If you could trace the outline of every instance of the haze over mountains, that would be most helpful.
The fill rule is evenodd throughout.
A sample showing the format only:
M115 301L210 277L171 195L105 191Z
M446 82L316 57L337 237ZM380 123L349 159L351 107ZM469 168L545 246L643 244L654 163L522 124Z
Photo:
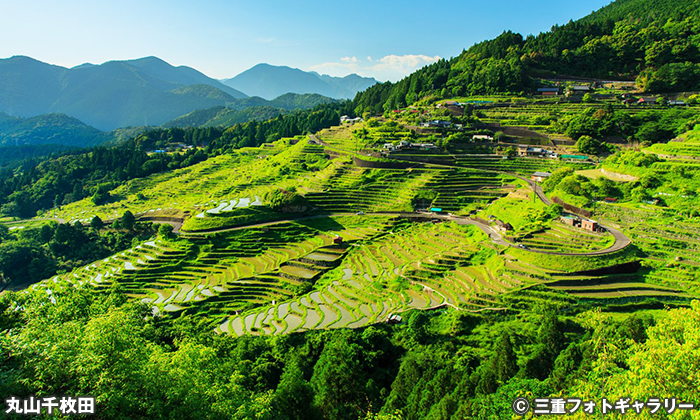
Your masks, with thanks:
M102 130L110 130L118 127L140 125L156 125L196 109L226 104L247 96L189 67L174 67L155 57L126 61L113 61L98 65L86 64L70 69L45 63L23 56L0 60L0 111L13 116L28 117L50 113L63 113Z
M246 93L251 96L257 96L267 99L273 99L286 93L296 93L301 94L314 93L333 98L352 99L358 91L364 90L377 83L376 79L363 77L353 74L343 77L334 77L327 75L321 75L315 72L308 72L284 66L274 66L262 63L255 66L232 78L220 81L228 86Z
M192 68L184 66L175 67L156 57L147 57L134 60L107 62L101 65L85 64L70 68L47 64L26 56L15 56L7 59L0 59L0 111L14 117L30 118L45 114L61 113L77 119L92 127L106 131L128 126L161 125L198 110L223 107L239 111L252 106L274 107L283 110L310 107L331 99L320 98L318 94L331 98L351 98L358 90L374 84L377 80L351 75L341 79L293 69L264 65L258 66L228 81L228 85L207 76ZM229 85L235 79L233 84L245 87L246 93ZM261 83L269 85L269 89L261 89ZM290 93L315 95L284 95ZM278 101L267 101L282 96ZM261 73L261 69L270 70Z

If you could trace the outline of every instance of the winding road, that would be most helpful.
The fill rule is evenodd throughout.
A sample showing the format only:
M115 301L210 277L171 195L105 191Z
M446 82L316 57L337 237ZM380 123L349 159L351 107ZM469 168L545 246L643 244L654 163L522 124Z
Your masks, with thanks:
M449 220L461 225L474 225L487 234L493 243L503 246L514 247L536 253L565 256L598 256L613 253L623 249L631 244L631 240L619 230L599 223L601 227L605 229L614 237L615 241L610 247L602 250L578 253L569 253L549 251L526 249L505 240L502 235L490 226L477 220L466 217L449 214L438 214L430 212L379 212L366 214L371 215L386 215L409 218L427 218L441 220ZM266 222L194 232L182 231L181 228L184 222L184 218L168 216L148 216L136 217L141 221L150 221L154 223L167 223L173 225L173 233L184 236L197 236L275 225L295 221L326 217L355 215L355 213L330 213L310 216L295 217ZM531 179L507 172L485 170L485 172L493 172L506 174L522 180L527 183L541 201L547 206L551 205L551 201L544 193L541 186ZM325 146L330 146L311 133L308 138L314 143ZM423 163L428 166L454 168L461 167L449 165Z
M606 226L600 225L613 235L615 242L608 248L601 250L578 253L570 253L536 250L519 248L517 244L514 244L503 239L502 235L490 226L477 220L462 216L447 214L440 214L429 212L376 212L365 214L369 216L394 216L398 217L441 220L452 221L460 225L471 225L477 227L487 234L494 244L522 249L530 252L553 255L568 256L595 256L608 254L619 251L631 244L631 240L619 230ZM356 215L356 213L329 213L310 216L305 216L239 226L196 232L172 231L185 237L190 236L197 236L255 228L263 227L297 221L336 216L349 216ZM171 220L158 220L157 216L149 219L157 223L169 223L178 228L182 226L182 220L175 222Z

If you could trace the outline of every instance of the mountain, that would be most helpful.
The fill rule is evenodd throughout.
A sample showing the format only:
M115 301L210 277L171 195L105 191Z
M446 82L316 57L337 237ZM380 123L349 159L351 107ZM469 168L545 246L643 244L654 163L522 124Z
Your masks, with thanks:
M246 95L191 68L183 66L175 67L155 57L124 61L112 61L99 65L85 64L69 69L44 63L25 56L17 56L0 60L0 111L19 117L28 117L51 113L63 113L79 119L92 126L105 130L134 125L157 125L194 110L232 103Z
M276 98L270 101L270 106L276 107L288 110L312 108L322 104L337 102L337 100L318 94L303 94L287 93Z
M275 117L286 111L282 109L269 106L252 106L239 110L220 106L206 109L197 110L172 120L161 125L166 128L181 127L227 127L238 123L242 123L250 121L264 121Z
M113 138L112 133L105 133L78 120L63 114L47 114L28 118L14 117L0 112L0 167L10 162L30 158L42 157L50 154L88 146L93 146L109 140Z
M262 63L255 66L232 78L221 80L226 85L246 93L250 96L257 96L267 99L272 99L287 93L295 93L299 94L314 93L329 97L338 99L353 98L357 92L365 89L377 83L374 78L366 78L353 74L342 78L319 74L315 72L308 72L284 66L274 66Z
M619 0L582 19L553 27L551 31L527 37L508 31L493 39L476 44L450 60L441 60L417 71L396 83L378 84L358 94L354 101L355 109L377 113L410 105L426 97L453 97L484 94L534 92L542 83L539 79L582 77L612 80L636 80L639 87L648 92L700 91L700 27L696 23L700 18L700 0Z
M48 114L27 118L13 117L0 112L0 146L23 146L56 145L78 147L97 145L112 137L111 136L72 117L62 114Z
M230 107L219 106L206 109L199 109L165 123L161 126L169 128L176 127L227 127L234 124L252 121L264 121L292 110L313 108L319 105L338 102L336 100L316 94L298 94L288 93L270 101L257 97L252 97L239 100Z

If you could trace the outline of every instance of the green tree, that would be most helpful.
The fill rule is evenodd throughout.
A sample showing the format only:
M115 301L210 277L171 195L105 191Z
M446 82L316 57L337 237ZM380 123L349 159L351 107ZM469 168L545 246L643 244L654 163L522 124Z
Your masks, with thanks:
M319 407L325 419L356 419L361 413L360 407L364 405L364 390L365 384L361 376L363 371L361 361L362 348L351 340L350 333L344 331L343 333L334 335L325 345L318 361L315 366L311 382L315 392L315 405Z
M120 223L123 228L129 230L133 230L134 226L136 220L134 215L133 214L130 210L126 210L123 214L120 220Z
M158 230L158 236L165 239L170 238L174 229L173 226L167 223L163 223L159 225Z
M274 405L277 412L284 414L285 418L290 420L321 419L320 414L314 405L314 390L310 383L304 379L303 373L298 362L291 360L287 363L274 395Z
M90 222L90 225L92 229L98 230L102 228L104 224L101 218L100 219L97 215L93 217Z
M587 154L596 154L600 151L600 147L601 143L597 140L596 140L589 136L583 134L576 143L576 147L579 152Z

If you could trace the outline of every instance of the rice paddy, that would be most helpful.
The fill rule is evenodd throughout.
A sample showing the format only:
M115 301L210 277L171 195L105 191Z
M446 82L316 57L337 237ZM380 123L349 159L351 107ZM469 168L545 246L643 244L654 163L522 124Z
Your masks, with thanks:
M609 234L589 232L541 217L547 209L517 177L544 170L549 171L564 164L555 160L437 152L427 156L421 152L392 156L398 160L425 162L406 169L360 167L346 156L386 138L404 139L410 132L370 130L366 142L358 145L350 131L361 127L326 130L318 135L322 144L302 137L219 156L188 168L135 180L110 192L115 200L98 208L83 200L52 212L52 216L85 223L95 214L108 220L128 209L140 216L175 215L186 219L179 238L158 238L33 286L51 289L62 285L89 284L102 293L117 283L133 299L148 303L160 314L201 316L211 328L226 334L285 334L316 329L364 327L411 309L427 310L446 307L461 311L507 310L509 296L559 294L583 301L626 302L650 298L684 301L700 292L697 265L700 256L699 227L681 220L641 223L651 215L641 208L630 211L614 205L601 205L600 216L631 233L636 245L650 256L644 267L625 274L587 271L639 260L635 249L604 256L558 257L533 252L573 254L607 249L614 240ZM503 246L476 227L418 217L402 217L416 209L440 208L440 214L477 215L483 220L508 222L516 229L506 234L523 248ZM278 188L298 192L309 206L294 217L273 211L266 203L267 194ZM576 169L590 168L585 164L577 164Z

